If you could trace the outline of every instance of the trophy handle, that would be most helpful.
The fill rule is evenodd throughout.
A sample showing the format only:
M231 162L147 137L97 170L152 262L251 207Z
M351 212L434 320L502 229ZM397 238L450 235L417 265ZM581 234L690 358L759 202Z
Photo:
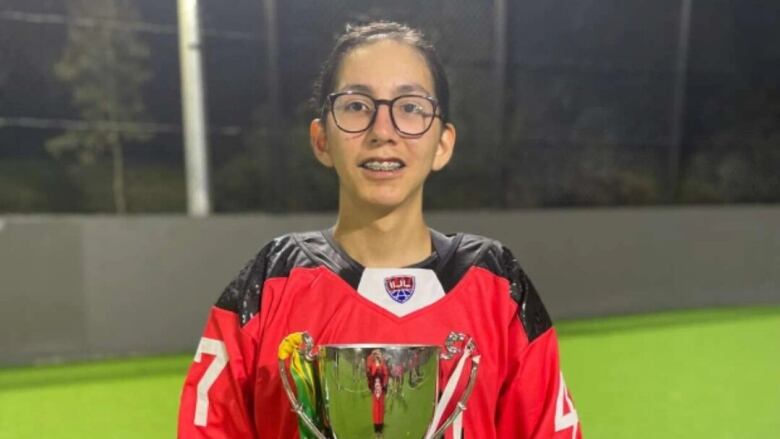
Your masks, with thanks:
M466 403L474 389L481 356L477 355L472 357L472 362L467 385L464 391L451 414L439 428L433 432L430 431L437 425L446 406L449 402L462 373L465 361L475 353L476 349L476 344L470 337L462 350L455 344L466 340L466 336L461 333L451 332L448 336L445 342L445 352L441 354L441 359L450 360L458 353L462 353L457 365L452 375L448 380L441 398L435 409L434 420L425 439L436 439L441 437L449 426L455 421L462 412L466 410Z
M316 360L316 355L312 353L314 348L314 343L312 337L306 332L301 332L301 343L296 346L293 342L289 341L290 337L297 334L290 334L282 341L279 347L279 355L278 364L280 377L286 394L292 406L293 410L315 436L319 439L330 439L321 432L320 432L316 424L306 413L303 406L296 396L292 388L288 375L288 370L285 361L290 355L290 347L298 350L302 356L304 360L310 362ZM294 345L289 347L288 343Z

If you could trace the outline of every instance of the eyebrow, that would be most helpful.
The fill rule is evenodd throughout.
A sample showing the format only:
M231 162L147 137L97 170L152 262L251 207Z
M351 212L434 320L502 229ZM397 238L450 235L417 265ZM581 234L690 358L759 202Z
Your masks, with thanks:
M431 96L431 94L426 88L419 84L415 83L405 84L400 86L396 88L396 92L401 93L418 92L422 92L427 96Z
M399 86L394 89L395 93L400 94L415 92L421 92L427 96L431 96L431 93L423 86L417 83L410 83L408 84L404 84ZM368 94L373 94L373 88L367 85L358 83L356 84L348 84L341 87L339 91L351 91L360 92Z
M339 89L339 92L350 91L360 92L370 94L372 94L373 90L372 88L366 85L362 84L347 84Z

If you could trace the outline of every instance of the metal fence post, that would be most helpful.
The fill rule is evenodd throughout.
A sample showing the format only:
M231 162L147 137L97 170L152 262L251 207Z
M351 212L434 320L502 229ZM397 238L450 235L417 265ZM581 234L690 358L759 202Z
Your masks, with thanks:
M182 118L185 149L188 213L192 216L208 216L211 210L208 157L206 115L201 54L201 43L198 0L178 0L179 46L181 78Z

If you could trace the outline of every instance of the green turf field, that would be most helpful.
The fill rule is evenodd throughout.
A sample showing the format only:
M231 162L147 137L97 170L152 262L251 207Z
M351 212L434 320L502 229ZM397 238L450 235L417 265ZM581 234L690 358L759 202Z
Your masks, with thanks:
M562 361L567 383L573 394L586 438L754 438L759 439L780 438L780 307L682 312L561 323L557 325L561 338ZM69 365L0 369L0 439L50 438L174 438L179 390L191 355L183 355Z

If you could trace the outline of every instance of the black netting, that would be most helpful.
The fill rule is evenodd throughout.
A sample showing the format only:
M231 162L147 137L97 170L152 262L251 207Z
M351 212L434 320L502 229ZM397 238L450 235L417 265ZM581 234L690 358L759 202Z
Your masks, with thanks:
M314 161L308 146L308 124L313 115L308 105L314 78L334 39L347 22L390 19L421 28L436 44L451 79L451 118L458 128L456 155L448 168L432 176L426 189L426 206L437 209L743 202L778 202L780 194L780 49L780 5L770 1L735 2L720 0L693 3L688 33L680 42L681 10L686 1L572 1L402 0L292 0L269 2L254 0L201 0L213 197L216 211L334 209L337 195L336 177ZM74 85L56 67L68 49L70 28L97 30L79 50L89 53L90 45L111 44L112 61L91 73L104 94L119 93L120 114L122 147L126 207L129 212L184 211L186 202L182 137L176 4L149 0L1 0L0 5L0 212L115 211L114 164L104 143L111 129L98 125L73 98ZM73 4L97 4L83 15L73 15ZM93 130L94 136L63 139L63 133ZM128 44L147 52L141 57L125 51ZM267 17L265 5L275 4L275 16ZM144 107L133 113L135 97ZM137 91L124 90L137 81Z

